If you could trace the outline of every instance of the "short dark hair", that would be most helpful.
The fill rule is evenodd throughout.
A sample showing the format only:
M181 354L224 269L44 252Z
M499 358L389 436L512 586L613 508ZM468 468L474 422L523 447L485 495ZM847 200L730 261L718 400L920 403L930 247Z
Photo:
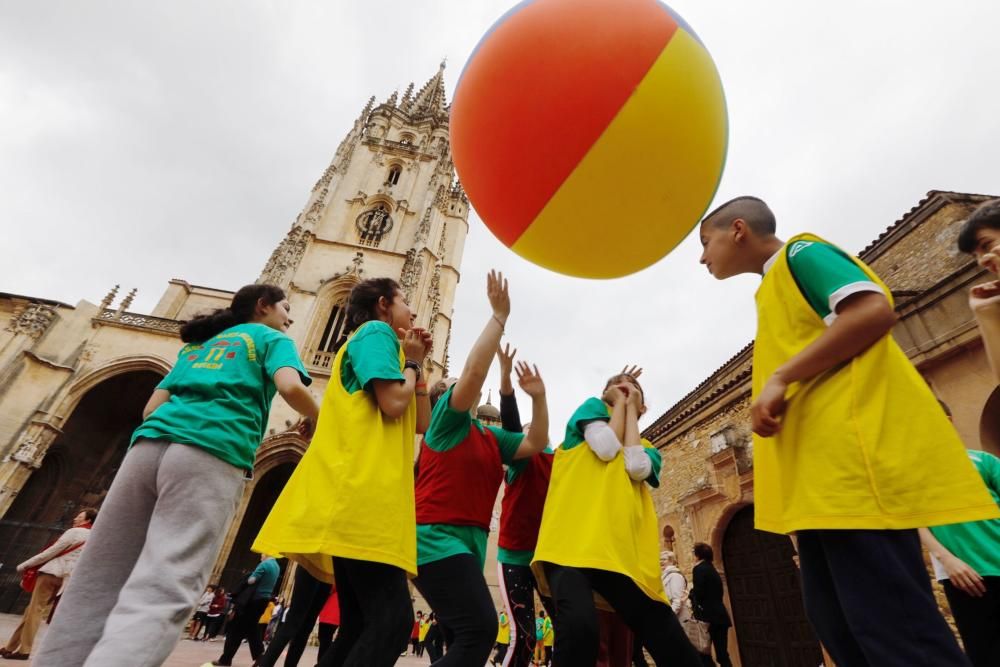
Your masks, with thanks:
M711 221L712 225L717 227L729 225L732 221L738 218L743 219L755 234L767 236L775 235L776 229L776 220L774 214L766 203L762 199L752 196L740 196L726 202L716 208L703 218L703 223Z
M702 542L694 544L693 551L695 557L703 561L712 562L714 559L714 553L711 546Z
M959 233L957 241L958 248L961 252L971 254L976 248L978 231L985 228L1000 230L1000 198L987 201L978 206L972 214L964 223Z
M97 509L90 507L83 507L77 512L84 514L87 521L93 523L96 518L98 513Z

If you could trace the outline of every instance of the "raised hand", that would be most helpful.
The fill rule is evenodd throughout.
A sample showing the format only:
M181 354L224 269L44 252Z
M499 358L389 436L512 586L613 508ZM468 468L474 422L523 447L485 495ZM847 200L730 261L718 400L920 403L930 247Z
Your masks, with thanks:
M606 389L602 397L603 401L613 406L617 405L626 399L627 395L627 387L620 384L615 384Z
M993 281L973 286L970 291L970 307L974 310L996 302L1000 302L1000 280Z
M502 346L498 346L497 352L497 356L500 366L500 371L502 376L510 376L513 371L513 361L518 349L512 349L509 343L508 343Z
M620 374L627 375L636 380L640 377L643 371L641 367L634 365L628 366L627 364L622 370Z
M418 363L422 363L431 345L430 333L420 329L399 329L402 341L402 346L406 359L414 361Z
M500 322L501 326L504 326L510 313L510 301L508 283L501 272L491 270L487 277L487 293L489 301L493 311L493 315Z
M520 387L527 394L533 398L545 394L545 386L540 374L536 366L532 366L525 362L518 362L516 371Z

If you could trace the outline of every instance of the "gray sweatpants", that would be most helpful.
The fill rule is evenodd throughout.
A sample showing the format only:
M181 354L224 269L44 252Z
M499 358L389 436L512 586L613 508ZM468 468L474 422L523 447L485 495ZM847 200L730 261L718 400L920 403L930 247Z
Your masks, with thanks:
M244 472L197 447L142 439L126 454L56 611L53 622L33 659L34 667L152 667L161 665L172 651L205 586L244 487Z

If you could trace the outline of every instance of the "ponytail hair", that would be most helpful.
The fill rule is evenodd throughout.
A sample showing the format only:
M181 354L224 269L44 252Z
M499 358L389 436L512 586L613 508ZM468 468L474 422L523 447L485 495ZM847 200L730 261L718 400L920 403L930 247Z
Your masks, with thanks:
M361 282L353 287L349 297L347 312L347 333L351 332L367 322L377 318L377 305L380 297L384 297L390 304L401 287L396 281L390 278L372 278Z
M251 321L255 313L258 302L263 301L264 305L273 305L280 302L286 298L284 291L275 285L265 284L246 285L236 292L229 307L215 310L210 313L197 316L183 324L180 331L181 340L186 343L201 343L233 326Z

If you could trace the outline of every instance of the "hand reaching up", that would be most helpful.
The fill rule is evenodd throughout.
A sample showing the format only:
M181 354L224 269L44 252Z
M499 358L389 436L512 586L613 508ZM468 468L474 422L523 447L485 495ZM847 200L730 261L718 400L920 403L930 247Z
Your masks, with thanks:
M527 394L533 398L545 394L545 386L540 374L536 366L532 366L524 362L518 362L516 370L520 387Z
M493 315L500 323L504 327L511 310L508 283L501 272L491 270L487 277L487 293L489 301L493 311Z

